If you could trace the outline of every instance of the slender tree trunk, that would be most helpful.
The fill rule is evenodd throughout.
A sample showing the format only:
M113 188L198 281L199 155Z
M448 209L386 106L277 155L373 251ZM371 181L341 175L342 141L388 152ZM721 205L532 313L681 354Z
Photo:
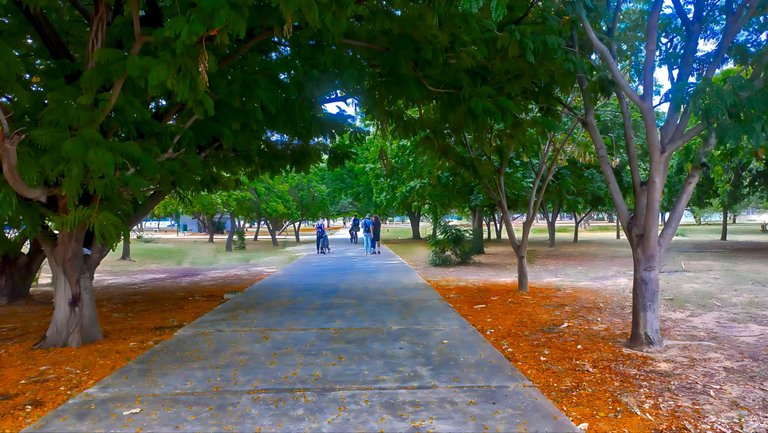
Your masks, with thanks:
M4 305L25 298L29 295L30 289L45 259L45 254L38 240L34 239L30 241L30 246L29 250L26 254L21 251L13 255L4 255L0 256L0 305Z
M230 213L229 216L230 223L230 227L226 241L225 246L225 252L233 252L233 239L235 234L236 228L236 219L233 213Z
M574 230L573 243L578 243L579 237L579 233L580 221L576 212L573 212L572 214L574 221Z
M257 223L256 230L253 239L253 241L258 241L258 236L259 238L260 231L262 224L262 220L258 218Z
M491 228L492 221L490 217L484 221L486 226L486 230L487 234L486 235L486 239L489 241L491 241L492 237Z
M39 348L62 347L76 347L100 340L102 336L98 318L93 287L93 280L95 269L108 252L108 248L92 247L90 256L84 256L82 251L84 235L84 229L75 232L60 231L55 241L41 241L44 245L52 273L54 292L54 312L52 320L44 337L35 347Z
M727 241L728 229L728 211L727 207L723 207L722 210L722 218L721 235L720 240L723 241Z
M615 222L616 228L616 240L621 239L621 228L620 221L617 217Z
M474 254L484 254L483 233L483 211L482 207L478 206L472 209L472 246Z
M735 212L732 212L731 215L731 224L736 224L736 220L737 216Z
M266 225L266 227L270 235L272 243L275 247L279 246L279 243L276 237L277 235L277 229L275 228L280 222L276 220L274 220L270 221L269 219L265 219Z
M210 243L214 243L215 226L214 221L214 216L205 215L205 219L208 232L208 242Z
M431 233L432 238L437 238L438 224L440 217L439 215L435 213L431 216L432 226L432 235Z
M641 350L662 347L663 343L660 328L660 312L658 259L656 255L633 251L633 264L634 270L633 283L632 328L630 339L630 347Z
M499 202L499 208L502 215L502 221L508 234L510 243L516 256L518 277L518 290L522 292L527 292L529 288L529 283L527 261L526 255L527 251L527 236L534 221L532 217L530 221L524 222L521 241L518 243L515 236L508 210L506 208L506 199Z
M130 236L131 232L130 229L123 234L122 252L120 260L129 261L134 261L131 257L131 243Z
M421 212L410 210L409 209L406 213L409 219L412 231L412 239L417 240L422 239L420 234L420 230Z
M496 213L495 211L493 214L493 222L495 230L496 239L501 241L503 227L504 227Z
M301 242L300 235L301 226L302 222L300 219L298 222L298 224L296 223L293 224L295 237L296 242L299 243Z

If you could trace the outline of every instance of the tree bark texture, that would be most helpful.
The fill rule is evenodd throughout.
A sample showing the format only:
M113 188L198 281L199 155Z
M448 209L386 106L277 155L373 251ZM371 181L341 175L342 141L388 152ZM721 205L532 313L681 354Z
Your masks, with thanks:
M296 242L299 243L301 242L300 235L301 225L302 223L300 219L298 222L293 224L294 229L294 233Z
M54 290L54 311L52 320L42 340L36 344L36 348L67 347L79 347L102 339L102 334L98 318L93 287L93 280L95 269L108 252L108 248L92 247L90 256L84 256L82 251L84 235L84 229L72 232L60 231L56 240L47 244L43 243L51 270Z
M417 240L422 239L420 234L420 230L421 212L417 211L410 210L406 212L409 219L412 231L412 239Z
M518 290L522 292L527 292L529 288L529 280L526 254L527 250L527 234L534 221L532 217L529 221L524 223L522 237L520 242L517 241L514 231L509 213L506 207L506 199L499 200L499 206L502 222L509 236L509 241L515 254L517 263L518 279Z
M45 254L38 240L34 239L30 241L30 246L29 250L26 254L20 251L16 254L12 255L7 254L0 256L0 306L28 297L31 286L45 259Z
M261 219L258 219L257 221L256 230L253 239L253 241L258 241L258 236L259 238L260 231L262 224L262 223Z
M277 235L277 231L276 227L281 223L277 220L273 220L265 219L266 223L266 228L267 228L270 235L273 246L280 246L276 237Z
M131 254L131 249L130 230L123 234L122 252L120 260L132 261Z
M484 254L483 233L483 208L479 206L472 209L472 246L474 254Z
M635 349L644 350L663 347L663 342L660 329L660 292L658 262L658 257L653 254L649 254L642 251L634 251L633 256L633 265L634 269L633 286L632 329L630 339L630 346Z
M727 241L728 229L728 211L727 207L723 207L722 210L722 218L721 233L720 240L723 241Z

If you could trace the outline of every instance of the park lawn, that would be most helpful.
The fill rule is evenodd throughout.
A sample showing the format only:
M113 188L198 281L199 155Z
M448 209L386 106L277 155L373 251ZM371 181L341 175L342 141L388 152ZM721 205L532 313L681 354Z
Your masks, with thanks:
M242 291L298 257L292 248L296 242L286 240L280 247L272 247L270 240L248 241L247 250L225 253L223 239L210 244L204 239L179 239L157 238L150 243L134 242L132 249L133 262L119 260L119 251L111 253L99 268L95 282L98 310L104 337L101 341L79 348L48 349L38 350L31 348L46 331L52 312L52 292L49 286L35 288L26 303L0 307L0 432L16 432L28 426L45 414L117 370L155 345L169 338L179 329L225 301L225 294ZM41 282L49 277L42 275Z

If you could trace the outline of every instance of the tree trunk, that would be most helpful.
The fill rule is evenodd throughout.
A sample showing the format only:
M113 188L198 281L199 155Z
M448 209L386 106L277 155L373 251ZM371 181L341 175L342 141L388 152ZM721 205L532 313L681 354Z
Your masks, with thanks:
M634 270L633 275L632 329L629 343L632 348L642 350L663 347L663 341L661 337L660 326L659 274L656 255L633 251L633 262Z
M34 239L30 241L30 246L29 250L26 254L20 251L12 256L8 255L4 255L0 256L0 305L4 305L25 298L29 295L30 289L45 259L45 254L38 240Z
M230 227L226 241L225 246L225 252L233 252L233 239L235 234L236 228L236 219L233 213L230 213L229 216L230 223Z
M736 219L737 217L736 212L732 212L731 215L731 224L736 224Z
M421 240L420 229L421 212L409 210L406 213L409 219L412 231L412 239L417 240Z
M502 236L503 225L498 217L495 211L493 214L493 220L495 231L496 238L497 240L501 240Z
M298 222L298 224L296 223L293 224L294 230L295 239L297 243L300 243L301 242L300 235L301 223L302 223L300 219Z
M618 218L617 217L615 222L616 226L616 240L621 239L621 227L620 222Z
M253 240L254 241L258 241L258 238L259 236L262 223L261 219L257 220L257 225Z
M579 237L579 233L580 221L576 212L573 212L572 214L574 221L574 230L573 243L578 243Z
M613 223L615 219L614 214L613 212L608 212L607 215L607 219L609 223Z
M131 257L131 249L130 230L124 233L123 238L122 253L120 259L121 260L129 261L133 261Z
M482 207L478 206L472 209L472 249L475 254L484 254L483 233L483 211Z
M484 221L486 226L487 236L486 234L486 239L489 241L491 241L492 237L491 228L492 221L490 217L488 219Z
M723 207L722 212L722 218L721 235L720 240L723 241L727 241L728 227L728 211L727 207Z
M544 204L541 209L541 212L544 217L547 224L548 237L549 243L549 247L551 248L555 247L556 226L556 222L559 215L562 206L558 203L553 206L551 214L548 210L548 206Z
M521 248L516 254L517 262L518 284L518 290L521 292L527 292L529 288L528 270L527 263L526 252Z
M506 207L506 200L499 200L499 207L503 224L508 234L510 244L515 254L517 262L518 282L518 290L522 292L527 292L529 288L528 281L528 273L526 253L527 251L527 236L533 223L533 218L529 221L524 222L521 242L518 243L514 231L509 213Z
M206 215L205 218L207 228L209 237L208 238L208 242L210 243L214 243L214 237L215 229L214 218L215 217Z
M270 235L273 246L277 247L279 244L276 237L277 233L275 229L276 225L275 223L279 224L279 222L277 221L270 221L269 219L265 219L266 227Z
M555 246L556 224L557 215L553 211L551 218L546 219L549 241L549 247L552 248Z
M92 248L91 256L84 256L82 251L84 234L84 230L73 232L60 231L56 240L45 247L52 274L54 291L54 311L52 320L44 337L35 347L40 348L63 347L77 347L103 339L99 323L92 283L96 267L109 251L105 248Z

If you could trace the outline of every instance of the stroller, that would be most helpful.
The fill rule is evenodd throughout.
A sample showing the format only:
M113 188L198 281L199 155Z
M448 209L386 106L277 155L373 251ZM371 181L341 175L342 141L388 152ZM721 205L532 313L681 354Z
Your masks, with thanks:
M327 235L328 234L323 234L320 243L320 250L321 254L326 254L326 252L330 253L329 239Z

